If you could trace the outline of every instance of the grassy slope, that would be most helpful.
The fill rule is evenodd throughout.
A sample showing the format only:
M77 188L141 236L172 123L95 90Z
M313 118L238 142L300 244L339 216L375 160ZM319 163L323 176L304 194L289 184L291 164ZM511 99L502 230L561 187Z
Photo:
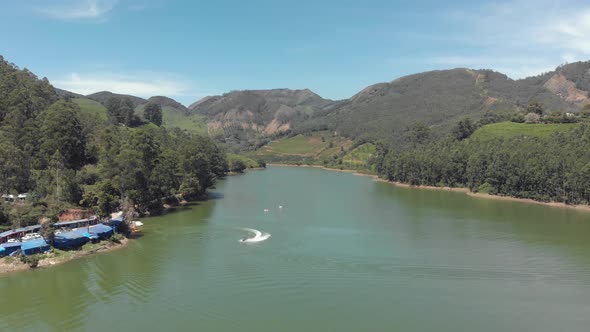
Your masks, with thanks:
M563 132L571 130L580 125L578 124L530 124L507 122L500 122L502 123L489 124L478 129L470 138L477 139L488 140L497 137L501 137L508 138L523 135L523 136L538 137L546 137L556 132Z
M300 135L274 141L253 153L255 157L261 158L270 162L280 162L278 161L291 162L300 161L305 163L312 162L320 162L324 159L330 158L334 155L338 155L343 149L347 149L352 145L352 141L339 136L332 136L328 131L316 132L309 136Z
M71 101L80 106L82 113L91 114L96 114L102 120L107 120L108 116L107 109L101 104L93 100L85 98L76 98Z
M344 156L343 161L345 165L351 164L352 165L366 165L369 159L376 151L376 146L370 143L366 143L359 146L349 152Z
M207 135L207 120L205 116L197 114L185 115L182 110L179 110L169 106L164 106L162 109L163 126L169 128L176 127L191 132L203 135ZM140 105L135 110L136 114L143 118L144 105Z
M349 139L338 136L333 136L330 132L325 131L321 132L316 132L309 136L305 136L299 135L294 137L282 139L275 141L248 155L269 162L324 165L331 167L368 170L369 167L367 161L374 152L376 147L372 144L364 144L352 149L353 142Z
M180 114L175 110L169 110L168 107L164 107L163 112L163 125L168 128L175 127L200 134L207 135L207 120L205 116L197 114L192 114L187 116Z

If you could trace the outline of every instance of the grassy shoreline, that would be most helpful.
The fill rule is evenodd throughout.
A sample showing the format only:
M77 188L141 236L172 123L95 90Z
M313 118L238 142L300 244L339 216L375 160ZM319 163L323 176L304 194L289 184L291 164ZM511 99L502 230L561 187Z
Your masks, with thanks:
M368 176L372 177L374 181L386 183L399 187L406 188L432 190L438 190L460 192L472 197L487 199L510 201L524 203L534 204L560 208L574 209L574 210L586 212L590 212L590 205L571 205L560 202L545 202L522 198L507 196L493 195L489 194L472 192L469 188L461 187L444 187L413 185L405 183L391 181L380 178L375 174L364 172L357 170L336 169L322 166L320 165L306 165L284 164L273 163L268 166L289 167L304 167L319 168L331 171L350 173L359 176Z

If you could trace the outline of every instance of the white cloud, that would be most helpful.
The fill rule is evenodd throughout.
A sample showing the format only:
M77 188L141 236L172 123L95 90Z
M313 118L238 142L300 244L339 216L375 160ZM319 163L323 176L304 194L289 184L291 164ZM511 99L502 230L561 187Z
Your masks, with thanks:
M448 37L449 42L457 45L463 51L453 53L447 56L433 58L429 60L438 64L484 68L489 68L503 72L515 79L534 75L551 70L563 63L590 59L590 3L572 0L556 2L547 0L512 0L493 4L474 7L450 14L452 22L460 27L461 32Z
M38 11L50 17L63 20L102 19L107 14L115 7L117 0L83 0L79 1L69 1L59 6L55 6L43 8L38 8Z
M133 95L143 97L149 97L157 95L161 95L173 97L182 96L193 96L198 97L204 94L195 92L189 83L177 78L172 77L168 74L154 73L146 73L134 75L124 75L108 73L89 73L85 74L75 73L71 73L66 78L51 81L56 87L77 93L85 95L101 91L109 91L117 93Z
M548 25L545 36L540 36L540 40L547 45L557 45L560 47L579 54L590 55L590 5L586 8L583 8L565 17L561 18L556 22Z

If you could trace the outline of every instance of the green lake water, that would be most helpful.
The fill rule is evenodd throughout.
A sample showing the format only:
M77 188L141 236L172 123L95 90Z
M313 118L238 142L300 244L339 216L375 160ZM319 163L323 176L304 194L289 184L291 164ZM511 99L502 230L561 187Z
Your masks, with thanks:
M123 249L67 263L56 267L0 276L0 331L520 331L588 331L590 327L590 214L552 207L470 197L461 193L400 188L365 177L310 168L273 167L220 181L210 200L164 216L145 219L144 236ZM267 241L244 245L238 240L248 235L241 227L254 228L272 235Z

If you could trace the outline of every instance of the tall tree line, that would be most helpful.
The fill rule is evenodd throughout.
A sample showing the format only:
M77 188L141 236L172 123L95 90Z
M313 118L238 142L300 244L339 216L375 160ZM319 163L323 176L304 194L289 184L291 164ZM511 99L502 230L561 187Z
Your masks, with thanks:
M59 98L47 80L38 78L27 70L22 70L0 57L0 194L30 193L26 204L13 204L0 201L0 226L20 226L37 223L41 217L53 217L63 209L82 205L94 209L100 216L106 216L125 204L142 213L159 213L165 201L170 203L180 198L195 198L203 196L219 177L224 176L228 169L225 152L208 138L190 134L177 129L168 129L158 126L161 122L161 108L150 106L149 120L158 124L143 124L137 120L131 100L114 98L108 101L109 120L105 121L95 114L83 113L77 103Z
M396 149L384 144L377 144L377 151L372 160L377 172L386 179L415 185L466 187L473 191L546 201L564 202L570 204L590 204L590 125L584 124L569 132L563 133L558 132L548 137L529 137L497 138L482 140L464 137L471 129L469 123L461 122L455 132L456 136L422 144L417 144L405 149Z

